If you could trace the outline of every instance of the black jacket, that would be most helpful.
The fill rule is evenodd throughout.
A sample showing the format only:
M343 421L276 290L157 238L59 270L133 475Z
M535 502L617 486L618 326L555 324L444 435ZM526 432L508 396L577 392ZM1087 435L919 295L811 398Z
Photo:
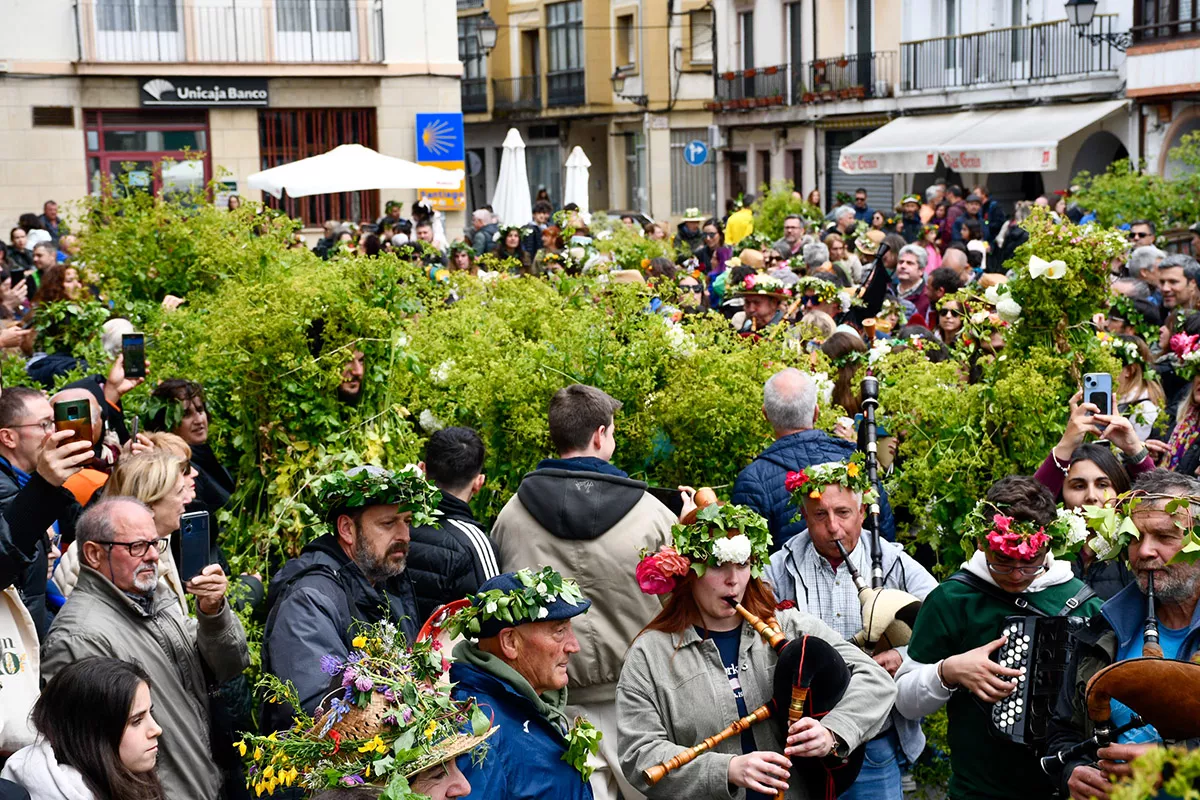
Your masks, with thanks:
M410 578L405 572L377 587L371 585L356 564L346 556L333 534L325 534L307 545L299 556L289 561L272 579L267 599L268 615L264 631L263 668L283 679L293 681L305 712L312 713L325 695L330 681L318 666L322 655L332 655L342 660L348 655L357 632L352 624L357 621L376 623L390 619L411 642L418 631L416 603ZM282 730L290 725L290 712L278 704L267 704L264 709L264 730Z
M490 539L475 519L467 503L449 494L444 494L438 507L443 516L439 518L440 527L419 526L412 529L407 571L413 582L419 614L418 621L426 620L438 606L476 592L481 584L499 573L498 562Z
M51 485L35 472L25 486L21 488L11 465L0 460L0 551L0 589L15 584L34 622L39 638L44 638L49 626L46 608L46 595L48 564L47 528L57 521L63 542L73 541L75 522L82 510L68 490Z

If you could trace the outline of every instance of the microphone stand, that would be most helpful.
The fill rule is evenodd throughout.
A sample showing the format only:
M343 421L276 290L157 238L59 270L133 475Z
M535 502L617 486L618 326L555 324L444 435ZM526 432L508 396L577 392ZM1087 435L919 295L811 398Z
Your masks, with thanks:
M861 382L862 407L864 420L866 447L866 469L871 486L875 489L874 498L871 502L867 521L871 535L871 584L872 588L882 588L884 584L883 565L883 555L881 543L880 498L879 480L878 475L876 413L879 403L879 384L877 378L868 373Z

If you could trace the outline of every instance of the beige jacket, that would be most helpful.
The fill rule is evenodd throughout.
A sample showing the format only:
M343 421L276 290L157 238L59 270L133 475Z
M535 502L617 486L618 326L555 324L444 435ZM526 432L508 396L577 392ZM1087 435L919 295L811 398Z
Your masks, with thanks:
M589 612L571 620L582 651L572 657L568 666L571 703L580 704L613 700L628 645L661 608L658 598L641 593L634 576L641 548L653 551L670 542L670 530L675 518L661 502L645 492L645 483L608 474L554 469L540 469L526 476L517 492L500 512L491 533L503 572L548 565L578 582L584 596L594 602Z

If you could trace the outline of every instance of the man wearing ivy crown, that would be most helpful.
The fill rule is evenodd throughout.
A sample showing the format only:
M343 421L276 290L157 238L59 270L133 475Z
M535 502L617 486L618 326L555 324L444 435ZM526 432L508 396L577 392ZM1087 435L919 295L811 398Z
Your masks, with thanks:
M268 614L264 632L263 669L294 684L303 711L311 714L328 690L328 678L309 667L326 654L343 660L352 648L355 623L393 622L412 642L420 625L413 585L405 571L410 541L410 526L433 523L440 492L428 484L415 465L393 472L373 466L362 466L325 476L316 488L327 513L328 532L309 543L296 558L290 560L273 578L267 598ZM265 724L273 730L289 726L289 712L278 704L266 705Z
M992 727L992 706L1012 694L1022 677L1021 671L998 663L990 657L1005 644L1005 618L1011 616L1092 616L1101 606L1091 589L1073 576L1070 558L1056 559L1051 551L1063 553L1087 539L1083 519L1067 511L1057 511L1051 492L1031 477L1009 476L995 483L968 517L963 545L976 548L963 568L928 594L915 621L905 661L897 673L897 711L913 721L947 706L951 775L947 796L953 800L981 798L1036 800L1056 798L1057 792L1039 765L1037 749L1000 736Z
M784 483L807 524L806 533L792 537L773 555L765 576L779 600L793 601L799 610L817 617L846 639L864 645L857 636L864 627L862 603L844 562L848 562L866 580L872 571L872 539L864 527L866 510L879 494L868 477L864 455L858 451L848 460L813 465L788 474ZM866 744L866 761L854 785L841 796L853 800L883 800L902 796L902 765L915 763L926 745L919 720L908 720L893 709L882 730ZM884 586L923 600L937 585L937 580L896 543L881 539ZM892 647L868 654L893 677L902 664L905 647Z
M580 717L572 722L567 718L567 661L581 649L572 628L571 619L588 611L592 602L582 597L578 585L549 567L504 573L486 581L467 607L459 611L444 627L452 635L462 633L469 638L456 645L450 673L455 701L470 699L493 715L498 730L489 742L491 750L481 764L460 757L459 765L472 787L471 796L491 800L529 800L552 797L556 800L591 800L589 756L598 752L600 732Z
M1163 660L1194 661L1200 648L1200 564L1194 559L1198 541L1197 516L1200 512L1200 481L1181 473L1160 469L1139 475L1132 494L1121 498L1102 537L1103 546L1094 548L1100 556L1126 557L1136 580L1106 602L1077 637L1078 645L1066 670L1062 691L1050 728L1049 753L1054 755L1094 734L1094 723L1089 719L1085 690L1094 674L1115 663L1154 655L1146 652L1148 577L1154 575L1154 618ZM1095 758L1080 756L1062 763L1056 776L1059 788L1075 800L1108 799L1111 777L1128 776L1132 760L1162 743L1163 737L1151 723L1122 732L1113 744L1098 751ZM1149 674L1141 680L1153 680L1156 692L1167 703L1178 703L1181 697L1191 701L1196 691L1187 685L1188 670L1176 671L1166 664L1160 665L1170 678ZM1148 718L1163 711L1139 707L1134 710L1113 698L1110 702L1112 724L1117 730L1130 725L1134 711ZM1200 748L1200 737L1180 742L1190 749ZM1159 797L1177 794L1168 787Z

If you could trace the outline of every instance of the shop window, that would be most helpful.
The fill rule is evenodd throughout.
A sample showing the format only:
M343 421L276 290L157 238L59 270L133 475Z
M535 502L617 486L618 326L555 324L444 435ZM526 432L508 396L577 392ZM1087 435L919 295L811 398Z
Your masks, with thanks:
M323 153L343 144L359 144L378 150L375 109L345 109L283 110L271 109L259 111L260 161L262 170ZM358 222L366 220L374 221L379 215L379 191L371 190L278 199L264 194L264 203L273 208L281 208L291 217L300 219L306 226L322 225L328 219Z
M205 111L170 110L106 111L84 111L89 191L95 195L109 187L118 194L132 191L161 192L166 196L203 191L212 176L211 160L208 156L208 117Z

